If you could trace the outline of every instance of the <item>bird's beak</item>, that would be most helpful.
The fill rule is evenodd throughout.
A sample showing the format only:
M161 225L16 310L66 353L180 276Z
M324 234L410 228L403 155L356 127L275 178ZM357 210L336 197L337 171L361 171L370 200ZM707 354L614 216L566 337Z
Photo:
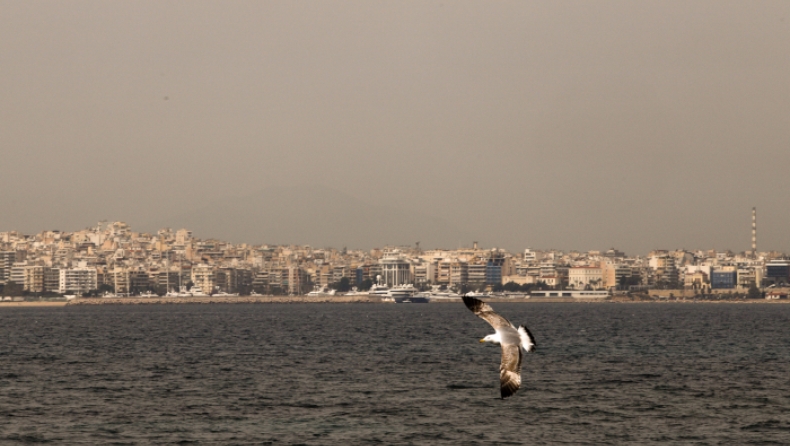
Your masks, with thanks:
M486 342L485 339L480 339L479 342L481 343L485 343Z

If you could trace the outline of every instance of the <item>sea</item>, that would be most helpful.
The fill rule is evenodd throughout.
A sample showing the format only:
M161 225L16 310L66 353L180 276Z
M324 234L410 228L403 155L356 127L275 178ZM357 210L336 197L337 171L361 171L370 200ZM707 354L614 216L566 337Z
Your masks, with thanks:
M708 445L790 444L790 304L718 304L492 303L493 308L517 324L526 324L537 339L537 351L524 356L521 389L515 397L501 401L498 387L499 347L477 342L493 330L461 304L246 304L114 305L0 309L0 444L129 444L418 445L690 444Z

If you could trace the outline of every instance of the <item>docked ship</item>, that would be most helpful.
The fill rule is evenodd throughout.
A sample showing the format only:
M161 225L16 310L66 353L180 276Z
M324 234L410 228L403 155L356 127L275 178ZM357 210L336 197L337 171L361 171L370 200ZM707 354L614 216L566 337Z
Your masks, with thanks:
M345 296L366 296L369 294L368 292L360 291L355 287L351 289L352 290L345 293Z
M388 295L390 288L385 285L378 284L374 284L370 289L367 294L370 296L384 296Z
M181 286L178 292L172 290L164 295L166 297L209 297L209 295L202 292L201 288L196 285L189 290L187 290L185 286Z
M333 296L336 294L336 290L332 289L327 288L329 287L317 287L312 291L308 293L307 292L307 296L315 297L318 296Z
M386 295L397 303L430 303L430 298L423 295L418 295L418 290L411 284L407 284L405 285L399 285L395 286L388 291Z

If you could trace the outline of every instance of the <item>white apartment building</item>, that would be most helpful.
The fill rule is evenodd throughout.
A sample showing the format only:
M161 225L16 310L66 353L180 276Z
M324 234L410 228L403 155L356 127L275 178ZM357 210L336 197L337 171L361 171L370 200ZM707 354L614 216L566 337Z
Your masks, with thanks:
M408 284L413 283L411 275L411 270L410 263L400 257L388 255L378 261L381 268L382 283L391 286Z
M436 264L431 262L423 262L418 264L414 265L413 270L413 276L416 284L426 284L433 283L435 275L436 269Z
M214 268L205 264L200 264L192 268L192 272L191 279L195 286L199 287L202 292L209 295L215 291L216 279Z
M58 293L77 293L81 294L98 289L97 270L94 268L72 268L70 269L60 269L59 274L59 284Z
M524 253L523 260L528 263L536 262L537 260L537 253L528 248L524 250Z
M25 279L25 270L28 266L27 262L15 262L10 269L10 273L8 275L8 281L12 281L18 285L24 285Z

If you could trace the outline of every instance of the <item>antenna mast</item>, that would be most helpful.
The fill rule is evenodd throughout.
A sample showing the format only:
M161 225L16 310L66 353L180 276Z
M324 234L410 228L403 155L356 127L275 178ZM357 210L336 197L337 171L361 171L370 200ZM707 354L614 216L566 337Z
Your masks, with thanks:
M752 252L752 256L756 258L757 256L757 230L756 211L756 207L753 207L752 212L752 247L751 245Z

